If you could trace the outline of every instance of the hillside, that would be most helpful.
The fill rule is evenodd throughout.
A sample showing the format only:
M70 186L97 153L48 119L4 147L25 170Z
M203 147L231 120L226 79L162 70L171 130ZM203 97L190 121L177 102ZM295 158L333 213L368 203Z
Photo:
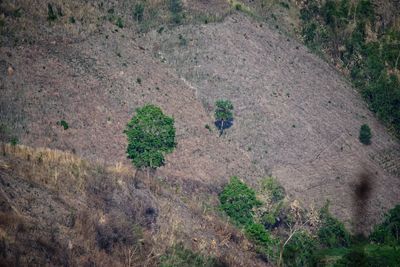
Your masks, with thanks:
M237 176L256 190L264 177L273 176L285 187L287 201L298 203L306 210L319 209L329 200L331 212L351 230L356 231L354 196L361 173L368 172L371 176L372 190L362 216L361 231L367 233L381 220L383 214L400 202L400 144L370 110L360 95L339 71L299 42L293 35L293 29L280 30L271 19L263 20L251 10L257 10L258 2L250 1L239 8L233 1L183 1L182 10L162 1L147 1L141 18L137 2L121 1L54 1L49 5L41 1L20 0L9 3L0 2L0 139L2 147L0 158L0 231L1 265L130 266L156 266L171 247L180 243L200 255L215 258L221 266L268 266L272 264L260 255L258 247L247 239L243 230L237 229L219 208L218 195L231 176ZM175 120L177 148L166 159L166 165L147 175L137 171L126 156L127 141L123 131L136 109L148 103L155 104ZM214 125L214 102L219 99L230 99L234 106L234 124L221 137ZM372 128L372 145L364 146L358 139L360 126L366 123ZM277 20L285 27L300 22L292 16L299 13L290 8L290 16L281 12Z

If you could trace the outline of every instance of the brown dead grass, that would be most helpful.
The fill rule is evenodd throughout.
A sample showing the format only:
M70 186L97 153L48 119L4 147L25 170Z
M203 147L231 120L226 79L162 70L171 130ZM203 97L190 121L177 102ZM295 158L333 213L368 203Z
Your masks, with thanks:
M42 148L34 148L22 145L1 144L0 163L0 182L3 186L0 192L0 199L3 208L0 212L0 239L9 248L2 260L14 265L16 258L22 266L38 263L50 262L55 265L70 264L79 266L91 263L99 266L156 266L160 256L170 247L178 243L184 243L186 247L203 254L215 257L232 266L265 266L265 263L257 259L254 249L241 232L222 219L217 211L213 209L217 204L216 195L206 191L207 185L178 181L170 183L146 173L135 175L136 179L147 179L138 190L134 185L132 168L119 163L114 166L101 165L83 160L71 153ZM194 188L198 191L191 199L187 197ZM58 176L55 180L55 168Z

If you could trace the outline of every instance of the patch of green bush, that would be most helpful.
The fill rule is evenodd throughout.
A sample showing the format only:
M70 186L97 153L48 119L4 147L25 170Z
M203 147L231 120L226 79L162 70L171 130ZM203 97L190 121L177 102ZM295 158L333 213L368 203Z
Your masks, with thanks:
M285 190L276 179L277 178L270 176L272 177L268 177L262 180L261 185L261 189L265 192L267 192L270 196L272 201L274 202L278 202L284 199L285 195Z
M57 126L58 125L62 126L64 130L67 130L69 127L68 123L64 120L61 120L57 122Z
M170 11L172 15L172 21L177 24L178 24L182 23L183 17L184 19L183 10L183 6L181 0L170 0Z
M118 17L116 22L116 26L120 28L123 28L124 26L124 25L123 21L121 17Z
M221 205L221 209L225 211L228 216L239 226L244 226L253 223L253 214L254 216L253 208L254 208L262 204L260 201L256 199L256 195L254 190L241 181L237 178L239 177L233 176L220 194L219 198Z
M145 7L143 3L136 3L133 11L133 16L135 20L139 22L143 21L144 11Z
M350 236L349 232L345 229L344 224L332 216L329 211L329 206L327 203L320 211L320 216L321 224L318 233L319 242L325 247L329 248L348 247L350 244Z
M366 124L364 124L360 127L359 138L360 142L366 145L372 144L371 143L371 139L372 135L370 127Z
M159 264L160 267L174 267L178 266L185 267L220 267L225 266L224 264L211 257L206 257L185 248L182 244L178 244L167 250L165 254L160 257Z
M257 246L257 251L262 255L270 262L275 262L278 255L279 241L270 235L270 233L265 229L263 225L256 223L251 223L246 226L245 231L248 238L254 242Z
M55 21L57 18L57 14L53 7L49 2L47 6L48 10L48 14L47 19L49 21Z
M378 243L383 244L400 245L400 205L396 205L395 208L391 209L385 216L384 221L380 224L376 225L373 231L370 236L370 240Z
M305 231L302 230L295 233L286 245L283 252L283 257L285 266L294 267L311 266L314 261L315 254L318 248L318 242Z

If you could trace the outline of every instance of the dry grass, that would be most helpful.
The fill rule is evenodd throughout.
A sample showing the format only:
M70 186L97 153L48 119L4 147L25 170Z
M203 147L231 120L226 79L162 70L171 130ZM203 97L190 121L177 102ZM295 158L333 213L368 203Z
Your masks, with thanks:
M266 264L257 259L252 247L243 234L221 218L215 207L216 203L216 195L207 193L206 186L188 181L166 181L153 174L142 173L135 175L136 179L147 179L138 190L134 185L132 168L119 163L114 166L94 164L67 152L43 148L34 148L22 145L1 144L0 165L0 182L6 186L0 190L0 202L5 203L0 213L0 239L10 248L3 260L13 265L16 258L23 266L31 264L32 259L41 264L46 260L56 265L69 264L83 265L91 262L99 266L156 266L159 258L167 249L179 243L184 243L186 247L205 255L215 257L233 266L261 266ZM200 190L191 198L187 197L193 189ZM19 254L19 250L25 250L25 256Z

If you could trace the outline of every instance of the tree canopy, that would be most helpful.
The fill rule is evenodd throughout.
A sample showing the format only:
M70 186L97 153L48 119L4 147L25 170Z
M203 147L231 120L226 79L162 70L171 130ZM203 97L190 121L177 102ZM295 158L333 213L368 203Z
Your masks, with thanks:
M217 100L215 104L216 107L215 112L216 125L220 129L220 133L222 136L223 131L225 128L229 128L232 124L233 118L233 104L228 100Z
M148 167L152 168L156 168L164 165L164 157L166 153L171 153L176 146L175 135L174 119L163 114L162 110L154 105L148 104L136 110L136 114L127 125L127 126L124 132L127 135L128 141L127 153L133 164L138 168L144 168Z

